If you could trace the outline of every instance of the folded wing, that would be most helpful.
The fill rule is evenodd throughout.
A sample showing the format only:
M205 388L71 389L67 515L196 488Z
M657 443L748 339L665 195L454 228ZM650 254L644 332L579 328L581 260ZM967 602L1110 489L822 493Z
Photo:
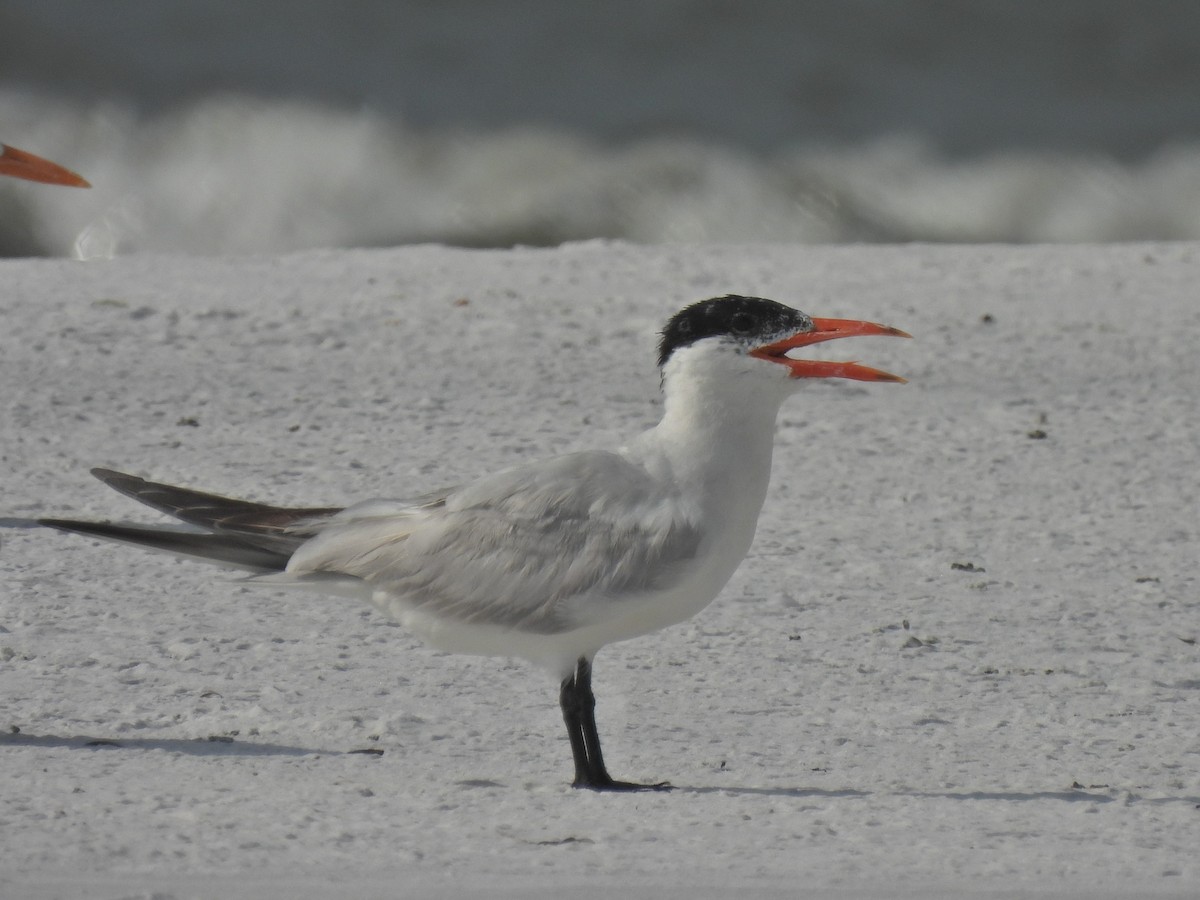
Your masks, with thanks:
M159 483L107 469L92 470L107 485L186 524L155 526L44 518L40 523L57 529L123 542L250 570L270 582L370 594L393 615L424 614L438 620L548 634L580 628L611 615L610 603L635 603L640 593L670 587L696 556L702 534L677 499L643 469L618 454L594 451L573 454L501 472L461 489L416 501L371 500L348 508L324 507L282 508Z

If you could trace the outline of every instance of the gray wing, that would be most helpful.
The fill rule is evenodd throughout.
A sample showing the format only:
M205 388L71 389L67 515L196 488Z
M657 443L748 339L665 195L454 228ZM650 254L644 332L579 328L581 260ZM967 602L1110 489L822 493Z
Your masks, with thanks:
M354 507L328 523L321 533L296 553L287 569L293 575L342 574L360 578L403 608L422 611L443 619L551 634L584 626L600 604L669 585L695 555L702 537L678 502L642 468L614 453L584 452L508 470L447 495L442 505L378 515L357 515Z

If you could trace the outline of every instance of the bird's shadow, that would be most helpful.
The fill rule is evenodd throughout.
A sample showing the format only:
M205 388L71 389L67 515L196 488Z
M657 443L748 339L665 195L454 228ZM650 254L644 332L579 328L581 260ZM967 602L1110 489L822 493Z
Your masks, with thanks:
M872 796L874 792L855 789L828 789L805 787L763 787L706 785L701 786L676 784L671 782L671 793L677 792L691 794L722 794L746 796L764 796L798 798L866 798Z
M0 733L0 747L25 747L33 749L68 749L92 752L110 752L121 749L158 750L201 757L300 757L381 756L384 751L375 747L347 750L335 750L235 740L226 736L193 739L147 738L114 738L79 735L67 736ZM763 787L728 785L693 785L671 784L664 796L681 794L755 796L800 799L868 799L880 796L897 796L918 799L945 799L959 801L1027 802L1042 801L1109 803L1122 799L1115 795L1082 788L1042 791L876 791L851 788L831 789L799 786L791 787ZM1158 797L1154 798L1133 798L1157 804L1183 802L1200 809L1200 797ZM502 782L484 779L469 779L457 783L466 788L489 788L504 787Z
M372 748L359 751L334 750L235 740L226 736L192 739L103 737L82 735L63 736L57 735L37 735L21 733L0 734L0 747L24 747L40 749L56 749L61 748L94 751L123 749L146 750L157 750L203 757L235 756L339 756L357 753L379 755L383 752Z
M885 795L908 797L916 799L944 799L962 801L998 801L1009 802L1032 801L1092 802L1107 803L1119 799L1111 794L1084 789L1019 792L1001 791L884 791ZM877 791L854 789L829 789L806 787L759 787L710 785L706 786L673 785L674 790L684 793L707 794L726 794L746 796L764 796L799 799L811 798L830 799L866 799L881 795Z

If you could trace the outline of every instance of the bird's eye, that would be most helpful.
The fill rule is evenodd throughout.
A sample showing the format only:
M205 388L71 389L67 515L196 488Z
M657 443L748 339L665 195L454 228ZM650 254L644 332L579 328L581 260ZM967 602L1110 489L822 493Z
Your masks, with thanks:
M735 334L746 334L752 331L755 325L754 317L748 313L740 312L735 314L731 317L730 324L730 329Z

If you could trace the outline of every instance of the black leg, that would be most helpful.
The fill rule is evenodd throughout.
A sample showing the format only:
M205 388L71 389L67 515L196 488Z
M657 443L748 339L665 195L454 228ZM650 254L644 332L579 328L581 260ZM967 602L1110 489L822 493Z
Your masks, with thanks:
M591 686L591 663L585 656L577 661L575 672L563 680L560 692L560 704L570 740L575 764L574 787L596 790L612 790L617 791L670 789L668 784L640 784L613 780L607 771L604 762L594 714L595 699Z
M575 765L574 786L583 786L588 784L591 776L587 750L580 715L580 704L576 691L576 675L572 674L563 680L560 691L560 705L570 741Z

